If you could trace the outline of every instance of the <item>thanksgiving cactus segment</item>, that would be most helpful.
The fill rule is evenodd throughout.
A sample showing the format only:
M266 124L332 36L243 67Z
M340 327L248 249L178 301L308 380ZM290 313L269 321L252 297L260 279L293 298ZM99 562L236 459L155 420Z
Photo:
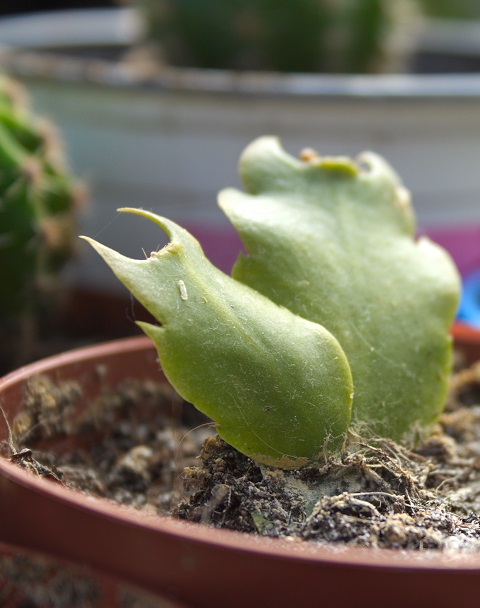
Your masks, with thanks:
M451 342L448 332L458 305L460 282L455 266L446 252L426 238L415 239L415 221L409 197L395 173L383 159L370 152L356 159L323 157L308 149L297 160L285 152L276 138L265 137L252 142L240 160L240 174L247 192L230 189L220 193L219 204L239 233L248 253L239 257L233 269L233 277L295 313L323 326L336 337L346 354L352 371L355 393L352 414L354 423L365 425L377 433L397 439L432 425L443 408L451 362Z
M240 234L246 249L233 268L233 277L226 276L207 261L199 244L190 234L172 222L145 211L128 209L157 223L170 236L170 244L145 260L132 260L90 240L118 277L156 318L161 325L139 324L155 343L164 372L179 393L218 423L218 433L236 448L263 463L287 468L315 462L324 454L342 447L349 426L395 439L412 438L433 425L444 405L451 362L451 342L448 333L459 299L459 276L447 253L425 238L415 240L415 220L409 197L392 168L381 157L367 152L355 160L344 157L324 157L306 149L297 160L285 152L276 138L264 137L250 144L240 160L240 173L247 192L230 189L220 193L219 204Z
M222 273L206 259L198 242L185 230L173 222L143 210L121 209L140 215L157 223L171 239L167 246L143 260L133 260L88 239L120 280L158 321L159 325L138 323L155 344L163 371L178 392L217 423L218 433L228 442L242 452L265 464L290 468L317 461L326 454L342 448L350 421L353 386L349 363L336 338L320 325L305 319L276 304L258 292Z

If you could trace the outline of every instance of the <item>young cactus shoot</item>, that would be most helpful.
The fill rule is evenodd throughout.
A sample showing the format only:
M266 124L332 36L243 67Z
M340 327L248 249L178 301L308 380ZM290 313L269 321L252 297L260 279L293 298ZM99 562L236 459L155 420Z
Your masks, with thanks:
M459 277L447 253L426 239L414 240L414 219L408 196L388 163L370 153L356 159L321 157L309 150L298 160L287 154L275 138L265 137L252 142L240 160L240 172L247 193L229 189L220 194L220 205L242 237L248 255L241 255L230 278L208 262L198 243L189 233L171 221L143 210L123 209L156 222L168 235L171 243L145 260L132 260L87 238L123 283L160 324L138 323L156 345L161 367L176 390L217 423L218 434L237 449L264 464L290 468L317 462L327 454L341 449L351 424L396 439L407 438L432 426L443 407L451 361L451 341L447 333L456 311L459 295Z

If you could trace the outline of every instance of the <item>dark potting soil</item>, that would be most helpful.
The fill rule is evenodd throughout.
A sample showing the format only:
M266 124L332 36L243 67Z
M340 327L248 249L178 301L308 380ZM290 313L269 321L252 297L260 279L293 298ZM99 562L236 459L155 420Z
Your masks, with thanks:
M81 390L76 383L55 384L42 375L31 381L25 390L24 411L10 422L11 437L2 447L3 455L34 474L44 476L73 489L146 511L242 532L316 543L450 552L480 551L480 363L453 374L446 410L432 435L412 449L381 437L350 436L345 451L314 467L288 472L261 466L229 446L215 434L214 425L173 394L172 389L153 382L126 382L120 391L106 393L82 412L75 406Z

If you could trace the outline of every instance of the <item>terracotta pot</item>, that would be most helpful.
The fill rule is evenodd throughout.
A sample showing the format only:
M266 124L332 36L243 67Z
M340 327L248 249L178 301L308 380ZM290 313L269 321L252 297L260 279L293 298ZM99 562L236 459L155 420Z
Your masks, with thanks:
M480 556L448 556L356 548L332 549L305 543L265 539L189 524L164 517L147 515L69 490L57 483L33 476L2 457L0 461L0 538L4 541L80 563L143 588L199 607L292 606L321 606L328 600L338 608L354 605L358 607L452 606L473 605L480 594ZM141 379L161 377L154 350L149 340L142 337L118 341L70 352L24 367L0 380L0 401L8 420L12 419L22 408L22 388L26 380L37 374L46 374L56 380L75 379L83 384L84 393L77 406L82 407L106 387L114 388L126 377ZM459 325L454 331L458 347L464 350L469 359L480 358L480 332ZM9 438L3 421L0 425L0 441Z

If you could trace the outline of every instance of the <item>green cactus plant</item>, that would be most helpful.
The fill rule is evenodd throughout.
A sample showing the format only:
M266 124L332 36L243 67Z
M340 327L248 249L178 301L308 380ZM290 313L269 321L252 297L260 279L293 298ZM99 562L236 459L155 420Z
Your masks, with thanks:
M10 78L0 75L0 282L2 286L0 301L0 331L4 331L16 324L22 315L35 316L45 298L54 288L58 271L71 256L75 245L75 217L76 209L82 198L81 188L64 166L60 143L52 125L37 118L29 108L24 89Z
M460 19L464 20L473 19L478 19L480 16L480 8L477 0L458 0L455 2L451 2L448 0L420 0L420 4L425 14L429 16L447 19Z
M148 38L154 41L169 63L175 65L222 69L254 69L290 72L365 72L378 71L389 62L399 32L408 33L408 15L413 14L414 0L398 0L394 3L389 0L299 0L281 3L276 0L222 0L135 0L142 10Z
M240 256L230 278L208 263L197 241L176 224L146 211L125 209L156 222L171 238L168 246L144 260L132 260L96 242L88 239L123 283L155 317L161 325L139 324L155 343L163 370L177 391L218 423L218 433L236 448L263 463L288 468L317 461L328 452L342 449L349 427L407 441L431 427L443 408L451 361L451 342L448 333L459 300L459 276L447 253L425 238L414 239L414 218L407 193L386 161L373 154L365 154L356 159L323 157L306 150L298 160L286 153L275 138L266 137L251 143L241 158L240 172L246 193L231 189L222 192L218 201L240 234L248 254Z

